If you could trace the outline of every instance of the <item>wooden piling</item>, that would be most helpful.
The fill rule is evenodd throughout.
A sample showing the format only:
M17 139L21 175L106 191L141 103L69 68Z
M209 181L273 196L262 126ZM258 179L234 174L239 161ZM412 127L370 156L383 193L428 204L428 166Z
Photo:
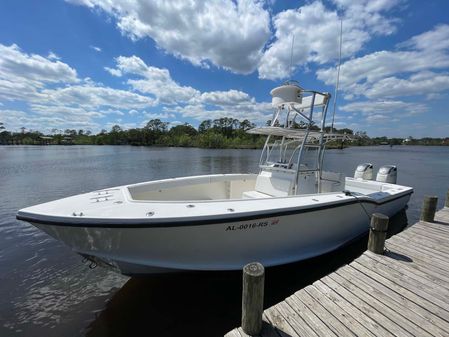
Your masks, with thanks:
M368 250L374 253L379 254L384 254L385 241L388 228L389 220L388 216L378 213L374 213L371 218L369 237L368 246Z
M425 196L423 202L422 210L420 220L428 222L434 222L434 218L436 210L438 200L437 196Z
M265 274L263 265L257 262L246 264L243 270L243 281L242 304L242 328L246 334L251 336L258 335L262 328L263 300L264 302L264 278Z
M449 208L449 189L447 192L445 203L445 207Z

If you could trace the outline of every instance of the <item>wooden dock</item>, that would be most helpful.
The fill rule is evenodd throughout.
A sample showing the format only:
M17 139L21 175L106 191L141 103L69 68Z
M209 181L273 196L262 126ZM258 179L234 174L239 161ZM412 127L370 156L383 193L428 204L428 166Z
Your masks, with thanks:
M385 255L378 255L368 251L348 265L342 267L333 273L298 291L283 301L263 311L263 325L260 336L280 337L309 336L438 336L449 336L449 206L435 213L435 222L419 222L387 240ZM248 336L241 327L228 332L225 337L243 337Z

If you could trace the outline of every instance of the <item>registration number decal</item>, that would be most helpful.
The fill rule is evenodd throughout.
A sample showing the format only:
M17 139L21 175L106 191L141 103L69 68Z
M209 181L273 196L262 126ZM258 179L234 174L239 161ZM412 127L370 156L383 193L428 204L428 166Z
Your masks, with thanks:
M229 231L244 230L259 228L271 226L275 225L279 223L279 219L273 219L275 220L262 221L250 223L246 223L238 225L231 225L227 226L225 231Z

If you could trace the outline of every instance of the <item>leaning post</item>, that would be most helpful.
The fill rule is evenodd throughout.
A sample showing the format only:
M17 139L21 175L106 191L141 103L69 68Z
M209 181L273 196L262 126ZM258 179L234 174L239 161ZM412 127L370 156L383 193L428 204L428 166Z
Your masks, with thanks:
M369 237L368 244L368 250L374 253L379 254L383 254L385 246L385 241L388 228L389 220L388 216L380 213L374 213L371 218Z
M423 202L422 210L420 220L428 222L434 222L434 218L437 206L438 199L437 196L425 196Z
M445 202L445 207L449 208L449 189L448 189Z
M243 281L242 304L242 328L246 334L251 336L258 335L262 328L263 300L264 302L264 278L265 274L263 265L257 262L253 262L244 266L243 271Z

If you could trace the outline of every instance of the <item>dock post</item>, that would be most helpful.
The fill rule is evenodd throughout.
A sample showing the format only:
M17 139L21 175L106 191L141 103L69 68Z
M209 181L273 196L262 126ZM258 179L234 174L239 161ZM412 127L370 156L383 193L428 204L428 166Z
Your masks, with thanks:
M445 207L449 208L449 189L448 189L445 202Z
M243 271L243 281L242 304L242 328L246 334L251 336L258 335L262 328L263 300L264 302L264 278L265 274L263 265L257 262L253 262L244 266Z
M437 196L425 196L423 202L422 210L420 220L428 222L434 222L434 218L437 206L438 199Z
M368 246L368 250L377 254L384 254L385 241L388 228L389 220L388 216L384 215L380 213L374 213L371 218L370 230L369 235Z

